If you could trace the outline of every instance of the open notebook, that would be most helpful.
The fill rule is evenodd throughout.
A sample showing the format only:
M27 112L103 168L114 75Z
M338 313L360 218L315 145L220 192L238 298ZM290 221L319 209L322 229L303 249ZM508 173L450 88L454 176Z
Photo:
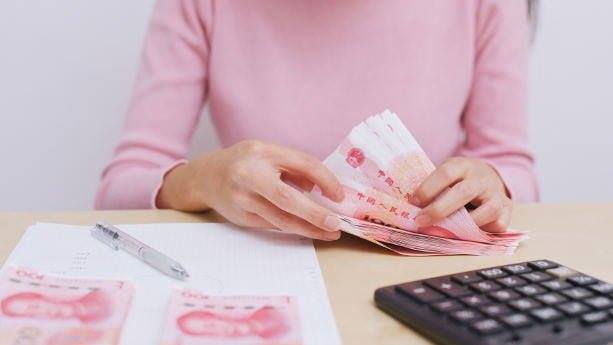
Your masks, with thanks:
M28 267L47 273L90 278L111 278L132 281L135 287L134 300L121 339L121 344L155 344L159 341L172 288L185 286L213 295L247 294L252 295L289 295L297 297L304 344L340 344L340 341L313 245L311 240L274 232L244 230L228 224L202 223L195 224L175 223L137 225L119 225L121 229L183 264L191 276L186 282L176 281L164 275L123 251L115 251L91 236L88 227L57 224L38 223L28 229L3 267L11 265Z

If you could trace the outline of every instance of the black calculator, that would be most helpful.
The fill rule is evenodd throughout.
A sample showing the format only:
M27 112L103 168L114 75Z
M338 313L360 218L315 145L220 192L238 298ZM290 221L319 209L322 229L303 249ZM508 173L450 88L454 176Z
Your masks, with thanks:
M443 276L379 288L375 293L375 301L378 307L439 344L477 345L484 344L564 344L613 344L613 284L595 278L549 260L536 260Z

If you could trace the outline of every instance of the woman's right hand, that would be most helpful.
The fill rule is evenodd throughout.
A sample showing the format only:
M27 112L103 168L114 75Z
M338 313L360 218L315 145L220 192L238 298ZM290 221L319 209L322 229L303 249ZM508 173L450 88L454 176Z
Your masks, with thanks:
M214 209L231 222L242 226L264 228L275 228L282 231L322 240L337 240L340 236L338 217L332 212L314 202L297 189L288 184L288 182L303 190L310 190L315 184L322 190L323 194L333 201L340 202L344 196L340 183L333 173L318 159L302 152L272 144L252 140L241 142L230 147L206 154L186 164L180 165L167 173L157 198L157 205L161 208L170 208L187 211L201 211L210 208Z

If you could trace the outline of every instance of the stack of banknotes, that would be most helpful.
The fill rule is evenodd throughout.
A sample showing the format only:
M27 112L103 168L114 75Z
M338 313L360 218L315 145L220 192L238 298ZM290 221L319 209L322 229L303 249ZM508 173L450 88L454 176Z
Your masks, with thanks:
M125 281L102 280L69 278L44 274L27 268L7 267L0 277L0 345L115 345L120 343L121 333L130 308L133 295L133 286ZM272 344L279 345L298 345L302 344L296 296L245 296L241 295L211 296L191 289L177 289L171 294L165 325L154 325L142 332L150 332L163 328L159 344L164 345L245 344L256 345Z
M396 114L387 110L382 113L371 117L356 126L330 156L325 159L324 164L334 172L343 186L345 193L345 200L337 204L322 196L320 189L314 188L309 194L311 198L340 215L342 230L404 255L416 256L427 255L452 255L459 254L482 255L512 254L522 240L526 238L525 233L514 231L496 234L482 231L475 223L466 209L462 208L443 220L432 226L418 228L414 219L421 209L409 203L409 199L424 179L436 168L415 139Z

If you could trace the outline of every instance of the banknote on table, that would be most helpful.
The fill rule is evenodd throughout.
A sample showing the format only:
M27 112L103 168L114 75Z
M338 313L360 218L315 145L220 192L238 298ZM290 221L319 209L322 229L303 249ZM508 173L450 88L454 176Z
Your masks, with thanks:
M207 295L196 290L184 289L175 289L172 294L162 337L161 345L202 345L207 344L294 345L302 344L296 298L288 296L245 296L241 295L219 296Z
M414 219L421 209L407 202L424 179L436 168L415 139L396 114L387 110L380 114L370 117L355 127L333 153L324 160L324 164L339 178L345 193L345 198L341 203L336 203L322 196L321 191L316 187L309 194L312 199L340 214L342 230L404 255L442 255L461 254L484 255L512 254L520 242L527 237L523 232L513 231L497 234L484 232L475 224L467 210L462 208L438 223L427 227L418 227Z
M0 277L0 344L57 345L107 345L118 344L122 328L131 304L133 289L129 283L121 281L77 279L58 276L51 276L21 267L5 267Z

